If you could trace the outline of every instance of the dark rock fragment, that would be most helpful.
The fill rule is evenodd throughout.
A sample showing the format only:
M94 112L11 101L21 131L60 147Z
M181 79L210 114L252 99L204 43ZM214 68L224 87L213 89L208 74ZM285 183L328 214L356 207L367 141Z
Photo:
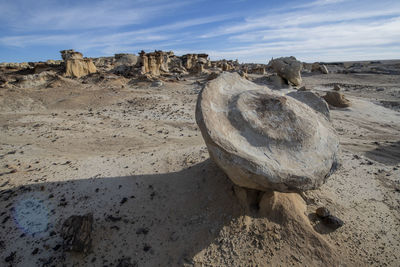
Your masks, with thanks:
M81 252L88 253L92 246L92 236L93 214L90 213L83 216L74 215L69 217L63 224L61 231L61 235L64 240L63 245L64 250L67 251Z
M325 207L321 207L316 210L316 214L321 218L324 218L330 215L330 211Z
M328 227L335 230L343 226L344 222L340 219L337 217L332 215L328 215L322 219L322 222Z

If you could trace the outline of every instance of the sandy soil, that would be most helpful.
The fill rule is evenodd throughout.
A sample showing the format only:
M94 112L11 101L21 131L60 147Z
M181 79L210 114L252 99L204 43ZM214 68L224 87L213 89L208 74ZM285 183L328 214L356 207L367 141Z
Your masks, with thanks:
M192 76L181 82L166 82L160 87L152 87L150 83L131 83L127 79L112 75L101 81L96 80L96 75L82 80L62 79L51 85L12 89L0 89L0 266L121 266L366 266L400 266L400 115L395 104L384 107L382 100L400 104L400 75L356 74L305 75L304 83L322 94L338 82L352 103L351 108L331 110L332 122L341 140L341 168L319 189L302 194L307 209L302 212L315 233L302 232L293 221L263 216L243 207L235 195L232 183L211 160L194 119L195 101L205 79ZM88 255L63 252L60 231L63 221L71 215L82 215L90 212L94 214L93 249ZM331 232L314 217L315 209L322 205L344 221L344 226Z

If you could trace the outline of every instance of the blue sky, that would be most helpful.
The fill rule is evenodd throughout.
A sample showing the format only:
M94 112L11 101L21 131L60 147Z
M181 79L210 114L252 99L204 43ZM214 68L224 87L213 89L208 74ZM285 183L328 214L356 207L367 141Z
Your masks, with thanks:
M72 48L89 57L109 56L115 53L137 53L141 50L150 51L157 49L167 51L172 50L178 55L194 52L208 53L212 59L238 59L242 62L266 63L271 57L276 57L293 55L304 61L338 61L400 58L400 0L302 0L298 1L258 0L112 0L95 1L91 0L0 0L0 62L44 61L48 59L60 59L59 50Z

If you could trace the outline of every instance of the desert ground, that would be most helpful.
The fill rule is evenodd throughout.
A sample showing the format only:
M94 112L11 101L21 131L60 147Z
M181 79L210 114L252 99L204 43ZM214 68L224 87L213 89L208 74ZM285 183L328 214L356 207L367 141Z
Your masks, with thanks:
M37 83L17 82L0 90L0 266L323 266L400 266L400 61L362 63L363 68L346 72L341 71L346 65L326 64L330 70L329 74L309 72L302 73L304 86L317 94L322 95L336 84L351 103L347 108L331 108L331 121L340 139L340 167L321 188L300 193L305 209L301 211L311 228L305 233L290 213L290 208L269 216L242 206L235 194L234 185L209 157L208 151L195 120L195 108L198 95L208 78L207 74L188 74L177 80L161 77L158 82L137 79L109 72L98 72L79 78L68 78L61 75L56 79ZM72 215L82 215L93 213L92 248L87 254L65 251L60 233L63 222ZM334 231L324 226L315 215L315 210L323 205L344 222L343 226ZM248 80L270 88L268 71L264 74L248 74ZM297 88L289 85L282 94ZM13 75L14 71L9 70L3 75ZM349 66L359 66L352 62Z

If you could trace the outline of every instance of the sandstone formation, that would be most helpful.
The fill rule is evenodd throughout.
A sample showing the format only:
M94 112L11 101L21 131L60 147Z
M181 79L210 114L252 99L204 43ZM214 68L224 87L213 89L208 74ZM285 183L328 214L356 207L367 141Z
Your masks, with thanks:
M281 57L283 58L271 59L271 60L268 64L277 74L289 82L297 86L301 84L302 80L300 72L302 68L302 63L299 61L294 57Z
M341 108L348 107L350 106L350 102L342 93L335 91L330 91L332 92L327 92L325 96L323 96L323 97L328 104L335 107L339 107Z
M144 53L146 52L142 51L138 54L140 55L141 73L144 74L149 74L154 76L158 76L162 73L170 72L169 71L169 67L168 65L170 57L173 56L173 52L169 52L157 51L149 53Z
M199 74L204 72L204 69L210 65L210 61L208 59L208 55L206 54L186 54L181 57L182 61L183 67L190 72L195 74Z
M222 168L232 181L239 186L264 191L271 189L284 192L289 191L314 189L322 185L330 174L336 169L339 144L338 139L328 120L307 105L287 96L283 96L240 77L237 73L223 73L218 78L211 81L207 84L199 95L196 110L196 119L212 159Z
M66 50L60 51L61 54L64 61L65 67L65 76L79 78L87 75L93 73L97 72L97 70L91 59L87 58L83 58L83 55L79 52L73 51L75 50L69 49L71 50Z
M265 73L265 67L261 66L251 69L251 73L255 74L259 74L264 75Z

